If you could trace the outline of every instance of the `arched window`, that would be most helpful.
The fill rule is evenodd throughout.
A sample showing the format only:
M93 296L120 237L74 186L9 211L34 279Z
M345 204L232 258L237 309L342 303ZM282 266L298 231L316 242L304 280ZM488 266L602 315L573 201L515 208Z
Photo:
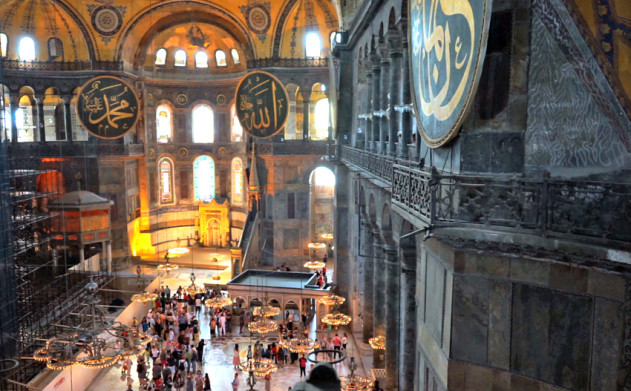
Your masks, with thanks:
M62 59L64 54L63 49L63 44L61 40L61 39L53 37L48 40L48 48L49 60L53 60L62 57Z
M17 130L17 142L30 142L39 141L39 134L35 125L33 112L34 108L34 103L29 95L23 95L19 101L19 106L15 113L15 119Z
M182 67L186 67L187 65L187 54L185 50L181 49L175 51L174 56L174 66Z
M172 137L173 131L173 127L172 114L171 110L168 105L162 104L157 107L156 112L156 137L158 143L166 143L170 141Z
M195 55L195 64L196 68L208 68L208 55L206 52L202 51L198 51Z
M1 57L5 57L7 56L8 42L8 36L4 33L0 33L0 53Z
M230 52L232 57L233 63L234 65L240 64L240 57L238 51L234 48L232 48Z
M227 66L225 51L224 53L222 50L218 50L215 52L215 56L217 67L223 67Z
M214 140L214 114L212 108L205 104L200 104L195 106L192 112L192 137L194 143L212 143Z
M18 47L18 58L23 61L34 61L36 56L35 47L35 43L33 39L27 36L20 39Z
M166 65L167 51L165 48L161 48L156 51L155 61L155 65Z
M231 203L234 205L243 205L244 201L244 186L243 167L242 162L240 158L234 158L232 162L232 182Z
M329 101L326 97L317 101L315 107L314 111L315 123L316 139L327 139L329 130Z
M160 188L160 203L171 203L174 201L173 186L173 164L170 159L164 158L159 161L158 167Z
M316 32L311 32L306 35L305 42L306 53L306 57L321 57L321 40L319 34Z
M243 130L237 115L236 110L236 105L233 104L230 111L231 115L231 141L238 142L242 141L243 137Z
M209 156L203 155L196 158L193 165L195 200L204 202L208 202L215 197L215 161Z
M72 137L73 141L88 141L88 133L82 125L81 126L77 117L76 107L75 103L76 99L72 99L70 107L71 107L71 115Z

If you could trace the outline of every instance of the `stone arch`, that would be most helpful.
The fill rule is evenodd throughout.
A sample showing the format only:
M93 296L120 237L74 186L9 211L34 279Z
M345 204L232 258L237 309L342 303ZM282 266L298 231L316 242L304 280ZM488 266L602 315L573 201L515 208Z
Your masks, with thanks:
M376 224L377 216L377 211L374 192L373 194L372 191L370 194L369 201L367 205L367 209L366 211L372 224Z
M386 244L394 245L393 235L392 228L392 218L391 211L389 203L385 202L382 209L380 225L381 234Z

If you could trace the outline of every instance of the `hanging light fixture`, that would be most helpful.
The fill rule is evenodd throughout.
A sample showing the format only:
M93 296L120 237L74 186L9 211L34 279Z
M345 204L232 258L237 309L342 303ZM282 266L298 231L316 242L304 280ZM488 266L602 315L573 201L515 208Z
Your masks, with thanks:
M385 336L378 336L369 339L369 343L371 347L375 350L385 350L386 348L386 340Z
M321 234L321 238L324 239L328 240L332 240L334 236L332 233L323 233L325 234Z
M316 349L320 349L320 344L309 338L294 338L285 343L286 346L291 352L301 354L306 354Z
M313 261L309 261L304 264L304 267L314 270L325 268L323 267L327 265L324 262L315 260L311 260Z
M266 305L262 306L253 308L255 309L251 312L256 316L260 316L266 318L271 318L279 315L281 311L280 308L269 305Z
M190 249L185 247L177 247L169 249L167 251L170 257L178 257L189 253L190 251Z
M136 302L143 303L153 302L157 299L158 295L154 293L149 293L145 291L145 292L138 294L136 294L132 295L131 300L132 302Z
M274 320L263 318L256 321L248 323L248 327L249 331L253 333L265 334L276 331L279 326Z
M349 316L339 312L335 312L326 315L322 318L322 322L326 324L331 326L336 327L343 325L348 325L353 319Z
M166 264L161 264L157 266L157 270L160 271L164 271L168 272L172 270L176 270L180 267L176 264L172 264L168 262L164 263Z
M350 375L348 376L340 376L341 384L341 391L368 391L372 390L373 382L368 379L355 375L355 370L357 369L357 365L354 357L351 357L349 365Z
M78 314L82 322L73 332L64 334L48 339L44 347L35 351L33 359L41 362L45 362L48 368L54 370L61 370L76 365L80 365L87 368L100 369L114 365L122 358L142 354L145 350L143 346L153 340L150 335L118 322L105 322L105 314L97 305L100 300L94 294L99 286L92 280L85 286L89 294L86 298L86 305Z
M277 365L270 359L263 358L253 359L253 358L239 364L239 368L243 371L248 373L252 373L257 376L261 377L265 376L274 372L278 369Z
M227 297L218 296L210 299L206 299L204 303L207 307L214 308L220 308L232 305L232 303L233 303L231 299Z
M337 306L342 304L345 302L345 298L334 294L332 294L332 295L319 298L318 301L321 304Z
M317 249L321 249L326 247L326 244L321 242L311 242L307 244L308 248L316 250Z

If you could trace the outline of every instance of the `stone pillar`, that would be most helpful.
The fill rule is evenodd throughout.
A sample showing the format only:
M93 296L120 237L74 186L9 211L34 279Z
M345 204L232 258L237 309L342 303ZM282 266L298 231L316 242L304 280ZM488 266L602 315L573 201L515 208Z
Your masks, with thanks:
M379 64L379 59L377 58L373 60L372 73L372 99L371 112L373 113L376 111L380 110L380 92L381 68ZM375 152L377 148L376 146L380 136L380 132L381 122L378 117L373 117L372 122L372 131L371 133L369 151Z
M401 365L400 378L399 385L400 389L414 389L414 380L417 367L416 358L416 330L417 308L415 295L416 289L416 253L414 248L406 249L401 249L401 266L402 270L401 295L401 331L402 347L399 353L399 358Z
M367 105L364 107L362 107L362 114L368 114L372 113L372 100L373 76L371 67L366 67L366 83ZM365 121L364 134L364 149L369 151L372 141L372 135L373 123L374 121L370 118L368 118L363 121Z
M411 96L411 91L409 69L409 57L407 41L405 37L402 42L402 59L401 86L401 104L408 104L412 103ZM401 157L407 159L409 154L408 150L408 146L411 142L412 119L413 111L405 111L400 113L400 127L402 136Z
M79 264L81 265L81 269L82 271L86 271L85 264L84 265L85 256L84 247L82 246L80 246L79 251Z
M112 272L112 244L111 240L106 242L106 250L107 268L107 272L110 273Z
M390 156L396 156L396 146L398 143L399 117L399 113L395 112L394 106L400 104L400 82L401 76L402 54L400 40L396 31L389 31L390 63L389 98L389 102L387 108L389 123L388 127L389 131L389 135L387 147L387 154Z
M374 258L372 258L372 231L367 214L362 213L362 223L360 226L360 245L358 250L360 261L364 268L364 285L363 316L363 342L368 343L369 338L372 338L374 321L373 313L374 299L373 275L374 267Z
M380 91L380 111L389 112L390 86L390 58L385 56L381 58ZM386 154L386 140L390 133L390 124L388 116L382 116L379 118L380 126L379 144L377 151L381 154Z
M64 110L64 122L65 128L66 138L69 142L73 141L72 129L71 114L71 102L72 96L66 95L62 97Z
M386 336L385 366L386 372L386 391L394 391L399 390L398 382L399 378L399 345L400 323L400 268L398 260L397 247L387 244L383 246L384 252L386 283L385 289L387 298L386 313L387 324L385 337Z
M19 94L12 94L9 98L10 105L11 119L11 130L10 128L11 138L12 142L17 142L17 124L16 119L17 115L17 111L19 108Z
M242 252L241 248L236 247L230 249L231 260L232 268L232 276L233 278L239 274L241 273Z
M44 97L46 97L42 94L36 97L37 111L37 121L38 125L37 126L39 137L40 142L45 142L45 124L44 101Z
M303 140L310 140L310 125L309 127L310 119L310 102L309 95L305 96L307 93L307 91L303 89ZM310 90L308 93L310 94Z
M383 254L383 244L378 229L373 229L373 245L374 267L373 273L374 287L373 286L374 296L373 315L374 319L373 336L386 336L386 281L385 264ZM374 351L373 368L384 368L384 351Z

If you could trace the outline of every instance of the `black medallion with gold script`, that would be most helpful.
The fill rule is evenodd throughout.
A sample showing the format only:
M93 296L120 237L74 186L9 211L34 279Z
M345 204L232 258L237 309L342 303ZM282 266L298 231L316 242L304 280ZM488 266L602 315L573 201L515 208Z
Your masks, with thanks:
M76 107L79 120L85 129L94 136L105 139L114 139L122 137L132 130L138 118L139 108L139 101L132 87L120 78L109 76L99 76L89 80L81 88Z
M273 136L282 130L288 117L288 95L286 90L282 83L275 77L267 72L259 71L253 71L244 76L238 85L235 96L236 102L236 113L243 128L252 136L256 138L268 138Z
M473 100L482 69L487 42L492 0L409 0L409 14L410 70L415 114L424 140L431 147L440 147L455 137Z

